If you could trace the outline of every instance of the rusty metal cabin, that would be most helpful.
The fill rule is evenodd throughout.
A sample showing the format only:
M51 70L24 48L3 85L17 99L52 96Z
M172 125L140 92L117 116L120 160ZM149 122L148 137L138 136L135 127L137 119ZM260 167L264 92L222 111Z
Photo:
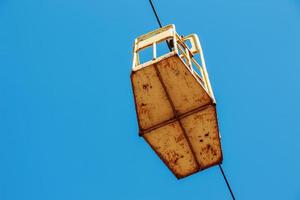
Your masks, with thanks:
M185 37L180 36L176 33L174 25L168 25L164 27L141 36L136 39L134 44L133 61L131 79L139 128L139 135L143 137L161 159L173 173L178 178L182 178L222 162L222 154L216 109L216 103L209 79L201 46L197 35L193 34ZM166 41L172 46L172 51L157 58L157 44ZM139 54L141 50L151 47L153 51L153 59L144 63L140 63Z

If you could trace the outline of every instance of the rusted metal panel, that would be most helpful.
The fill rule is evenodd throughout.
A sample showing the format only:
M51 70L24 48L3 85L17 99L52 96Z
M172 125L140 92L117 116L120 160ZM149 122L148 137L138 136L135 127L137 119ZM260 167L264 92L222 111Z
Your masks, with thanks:
M217 115L216 114L215 106L211 105L206 108L195 113L185 117L180 120L187 134L195 153L197 160L201 167L202 170L216 164L220 163L222 160L222 156L221 147L218 129Z
M168 58L158 63L157 62L157 66L162 78L162 80L166 86L168 93L174 104L177 114L182 114L199 107L212 103L212 100L205 90L202 86L200 82L196 77L179 57L177 54L173 56Z
M188 175L197 171L198 170L198 166L194 156L193 155L191 150L180 126L178 121L173 122L167 125L154 130L148 133L143 136L145 139L151 146L159 156L166 164L169 168L175 175L178 178L184 177Z
M132 75L132 80L138 118L141 130L146 132L143 136L148 143L159 156L177 178L182 178L201 170L217 164L222 161L222 155L216 113L212 98L207 93L199 81L199 77L195 77L192 73L179 57L176 53L174 55L161 60L157 63L146 66L136 71Z
M189 36L185 38L179 36L175 31L175 26L171 25L160 29L159 29L137 38L135 42L133 64L131 78L140 132L140 136L142 136L177 178L182 178L204 169L222 162L222 154L214 96L210 84L200 43L196 35ZM173 34L174 51L156 58L156 43L162 40L168 39ZM139 63L138 51L145 46L149 46L152 42L153 49L153 59L145 63ZM198 52L200 55L202 66L192 57ZM191 50L183 42L190 39L193 44ZM192 62L199 69L200 73L194 72Z
M153 65L151 65L135 72L132 75L132 82L134 93L138 118L140 127L143 130L147 129L153 126L162 122L170 119L173 117L173 113L170 102L168 100L165 92L158 77Z
M146 133L142 135L148 143L173 173L178 178L182 178L201 170L220 163L222 160L222 155L218 127L217 117L213 100L207 93L198 79L183 62L177 54L162 59L157 63L153 63L138 70L132 73L132 82L139 124L141 131Z

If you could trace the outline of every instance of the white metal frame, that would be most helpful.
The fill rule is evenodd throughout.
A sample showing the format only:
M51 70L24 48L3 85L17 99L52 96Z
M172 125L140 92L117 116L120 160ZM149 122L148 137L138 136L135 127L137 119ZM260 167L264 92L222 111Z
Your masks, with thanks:
M136 71L144 67L159 61L167 57L177 54L182 60L189 68L193 74L199 77L203 82L205 88L215 102L214 94L212 89L207 71L204 57L200 41L196 34L192 34L185 37L182 37L177 34L175 29L175 25L171 24L143 35L135 39L134 45L133 60L132 70ZM171 52L161 56L157 58L157 44L163 41L169 41L172 40L173 47ZM139 56L139 52L144 49L151 46L152 46L153 50L153 59L145 63L140 63ZM199 54L200 58L201 66L198 62L194 57ZM187 42L190 41L191 47L188 47ZM200 74L195 71L194 68L199 70Z

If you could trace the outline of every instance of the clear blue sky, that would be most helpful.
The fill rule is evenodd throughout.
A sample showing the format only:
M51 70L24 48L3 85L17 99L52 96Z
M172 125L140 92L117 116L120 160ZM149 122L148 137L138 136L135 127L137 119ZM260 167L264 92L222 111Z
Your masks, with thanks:
M79 0L0 0L0 200L184 200L226 200L231 198L217 166L179 181L174 177L138 134L138 130L129 75L132 61L132 45L135 37L158 27L147 0L123 1ZM201 39L213 88L216 96L224 157L224 167L238 200L300 200L300 128L299 123L300 104L300 0L259 0L243 1L239 0L215 1L177 0L163 1L153 0L164 24L174 23L181 34L197 33Z

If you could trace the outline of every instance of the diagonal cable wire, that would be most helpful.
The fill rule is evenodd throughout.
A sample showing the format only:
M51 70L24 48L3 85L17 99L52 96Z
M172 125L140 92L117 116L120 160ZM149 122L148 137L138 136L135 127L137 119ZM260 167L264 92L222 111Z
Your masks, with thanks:
M233 192L227 179L222 167L220 163L219 165L219 168L222 174L227 186L229 190L233 200L235 200L235 198Z
M235 198L232 190L228 181L221 165L222 164L219 164L219 168L226 183L227 187L230 192L232 199L235 200ZM149 0L149 2L151 6L153 12L160 27L161 28L162 28L162 24L158 15L155 8L153 3L152 0ZM168 41L166 41L167 44L170 51L172 51L172 49Z
M153 3L152 0L149 0L149 2L151 6L157 21L161 29L162 25L157 13Z
M161 28L162 28L162 24L158 15L155 8L153 3L152 0L149 0L150 6L151 4L152 11L153 11L157 21L160 27ZM172 49L172 48L169 42L170 41L166 41L168 47L171 53Z

